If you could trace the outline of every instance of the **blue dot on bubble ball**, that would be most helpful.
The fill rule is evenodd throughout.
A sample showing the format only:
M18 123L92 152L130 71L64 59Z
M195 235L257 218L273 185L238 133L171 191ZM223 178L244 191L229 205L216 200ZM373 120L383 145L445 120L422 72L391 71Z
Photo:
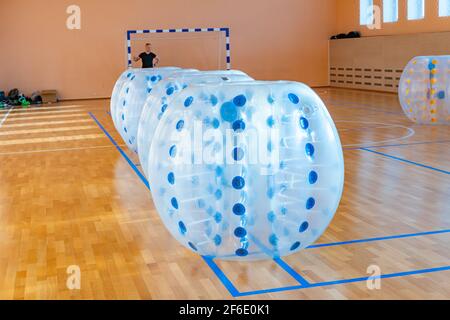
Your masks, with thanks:
M151 79L152 83L153 82L157 81L158 78L156 76L152 76Z
M301 128L305 130L309 128L309 122L305 117L301 117L300 120L300 124Z
M296 242L291 246L290 250L293 251L299 248L301 244L300 242Z
M269 238L269 243L274 246L277 246L278 244L278 237L274 234L272 234Z
M238 111L236 107L233 103L229 102L225 102L221 107L220 111L222 119L227 122L233 122L237 119L238 115Z
M219 166L217 168L216 166L215 172L217 177L218 177L222 176L223 172L223 168Z
M233 130L237 132L241 132L245 130L246 126L245 122L242 120L238 120L233 123Z
M216 190L215 194L214 194L216 199L219 200L222 198L223 194L221 190Z
M308 179L310 184L314 184L316 183L318 179L318 175L317 172L313 171L312 170L309 174L309 175Z
M180 120L176 125L176 127L177 131L181 131L183 128L185 123L184 120Z
M270 116L267 120L267 124L269 127L273 127L275 124L275 120L273 116Z
M216 96L212 95L211 94L210 100L210 104L211 102L212 106L216 106L218 103L218 98Z
M436 65L432 63L431 62L428 66L429 70L431 70L435 69Z
M175 89L173 87L169 87L166 92L166 94L170 96L171 95L173 94Z
M214 214L214 219L216 223L220 223L222 220L222 214L218 212L216 212L215 216Z
M172 185L176 184L175 183L175 177L173 172L170 172L168 175L168 182Z
M233 187L238 190L239 190L243 189L245 185L245 181L243 177L238 176L234 178L233 177L232 183Z
M239 107L243 107L246 104L247 100L245 96L243 95L239 95L237 96L233 99L233 103L237 106Z
M216 118L214 118L212 122L212 125L214 129L218 129L220 126L220 121Z
M248 255L248 251L246 249L242 248L241 248L237 250L236 251L236 255L242 257L246 256Z
M191 242L189 242L188 245L195 251L197 251L197 249L195 245Z
M299 230L300 233L302 233L306 231L309 227L309 223L307 222L303 222L300 227Z
M244 156L244 152L241 148L237 147L233 150L232 156L233 154L233 159L236 161L240 161L242 160Z
M307 143L305 147L306 154L311 157L313 156L315 151L314 147L311 143Z
M267 217L269 222L273 223L275 221L276 217L275 213L272 211L268 213Z
M163 114L166 110L168 106L169 105L165 104L161 107L161 111Z
M437 95L438 99L445 99L445 91L440 91Z
M238 203L233 206L233 213L236 215L241 216L245 214L246 210L245 206L242 204Z
M179 223L179 229L181 234L184 235L187 233L187 229L185 225L181 220Z
M185 100L184 105L186 108L192 105L192 104L194 100L195 99L191 96L189 97Z
M273 199L274 195L275 197L275 192L273 188L269 188L267 191L267 193L266 193L268 198L271 199Z
M171 199L171 202L172 206L174 209L178 209L179 207L177 199L175 197Z
M300 101L299 97L295 94L291 93L288 96L289 100L294 104L298 104Z
M222 242L222 239L220 235L216 235L214 238L214 242L216 246L220 246Z
M177 152L177 148L176 145L174 145L170 148L169 153L170 157L174 158L175 157Z
M241 238L245 237L247 235L247 231L243 228L241 227L239 227L235 229L234 233L236 237Z
M306 203L306 209L308 210L312 210L310 209L314 208L315 204L315 199L311 197L311 198L308 199Z

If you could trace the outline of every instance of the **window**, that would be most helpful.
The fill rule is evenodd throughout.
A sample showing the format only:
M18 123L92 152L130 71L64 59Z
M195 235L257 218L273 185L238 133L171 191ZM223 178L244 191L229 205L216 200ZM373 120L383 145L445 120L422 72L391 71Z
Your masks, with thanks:
M416 20L423 19L425 15L425 9L424 0L408 0L407 4L408 4L407 14L408 16L408 20Z
M449 17L450 15L450 0L439 0L439 16L442 17Z
M385 23L389 23L398 21L398 0L383 0L383 20Z
M374 20L373 9L373 0L360 0L360 24L363 25L369 25L373 24Z

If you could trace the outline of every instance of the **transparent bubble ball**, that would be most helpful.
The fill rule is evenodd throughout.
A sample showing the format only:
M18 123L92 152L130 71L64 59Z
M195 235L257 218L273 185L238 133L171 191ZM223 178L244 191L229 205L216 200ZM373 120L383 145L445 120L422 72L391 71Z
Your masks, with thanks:
M421 56L411 60L405 68L400 80L399 89L399 95L400 103L407 117L412 121L419 124L434 125L450 125L450 56Z
M246 82L192 85L179 93L161 118L155 132L149 153L148 173L154 202L160 216L173 237L187 248L201 255L228 260L253 260L270 259L289 255L304 249L316 241L326 229L334 216L341 198L344 180L344 164L341 143L334 124L325 106L318 96L308 86L295 82Z

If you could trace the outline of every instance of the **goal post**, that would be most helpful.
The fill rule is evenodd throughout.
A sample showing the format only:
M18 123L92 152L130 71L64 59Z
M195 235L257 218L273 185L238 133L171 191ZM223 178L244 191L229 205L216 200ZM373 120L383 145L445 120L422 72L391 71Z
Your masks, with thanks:
M144 51L145 43L149 42L152 43L153 51L158 54L161 62L158 66L175 66L185 68L193 68L201 70L222 69L231 70L230 29L226 27L220 28L192 28L168 29L128 30L126 34L127 68L138 67L140 65L133 62L133 56L138 56L140 52Z

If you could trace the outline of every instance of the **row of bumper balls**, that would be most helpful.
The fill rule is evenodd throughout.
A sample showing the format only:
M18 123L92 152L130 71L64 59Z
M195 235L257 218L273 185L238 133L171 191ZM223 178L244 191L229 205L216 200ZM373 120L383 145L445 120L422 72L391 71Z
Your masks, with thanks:
M341 198L344 181L344 163L341 143L334 124L324 104L312 89L301 83L282 81L256 81L241 71L203 71L175 68L157 68L153 69L129 69L122 74L115 85L111 101L111 114L116 128L129 148L138 155L144 172L150 182L153 201L162 220L174 238L187 248L201 255L226 260L258 260L282 257L302 250L316 241L326 229L334 216Z

